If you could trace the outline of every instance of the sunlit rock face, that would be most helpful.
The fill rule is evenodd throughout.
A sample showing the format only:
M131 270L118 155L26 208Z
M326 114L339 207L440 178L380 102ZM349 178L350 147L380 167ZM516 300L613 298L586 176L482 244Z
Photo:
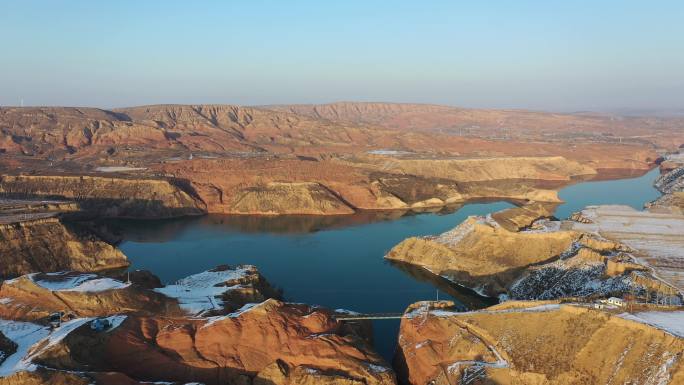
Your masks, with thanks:
M119 279L91 273L68 272L48 273L33 273L0 283L0 318L25 321L41 321L58 312L63 312L67 318L100 317L115 314L135 314L151 316L186 316L205 317L229 313L251 303L260 303L269 298L280 298L281 294L270 285L253 265L243 265L232 267L224 265L210 270L189 276L167 286L149 287L150 276L142 273L125 274Z
M92 329L90 319L75 319L52 331L36 326L31 338L35 339L26 362L61 371L117 372L138 380L187 382L194 381L211 384L396 384L392 369L370 349L364 338L332 318L331 313L304 305L294 305L267 299L264 303L247 305L228 315L205 318L182 318L126 316L109 317L111 325L103 331ZM48 343L39 343L44 338Z
M438 384L558 384L649 383L676 384L684 380L684 363L682 355L684 348L684 330L677 329L677 320L684 321L684 312L677 312L666 317L657 312L645 312L639 321L628 320L597 310L571 305L561 305L551 302L510 302L480 311L461 313L440 308L428 303L416 304L409 308L401 324L398 348L395 361L398 376L413 385ZM646 319L651 323L658 323L657 327L646 324Z
M81 226L64 223L55 217L47 217L35 219L29 217L26 221L22 219L8 223L0 224L0 236L2 240L0 244L0 277L11 277L34 272L52 272L68 270L83 271L87 272L108 270L129 266L126 256L115 247L95 236L93 232Z

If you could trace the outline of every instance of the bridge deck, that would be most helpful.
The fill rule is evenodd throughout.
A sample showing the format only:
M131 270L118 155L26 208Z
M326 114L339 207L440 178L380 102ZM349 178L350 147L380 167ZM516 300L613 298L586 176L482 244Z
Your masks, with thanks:
M404 317L404 313L372 313L370 314L342 314L334 315L335 319L340 321L359 320L372 320L395 319L400 319Z

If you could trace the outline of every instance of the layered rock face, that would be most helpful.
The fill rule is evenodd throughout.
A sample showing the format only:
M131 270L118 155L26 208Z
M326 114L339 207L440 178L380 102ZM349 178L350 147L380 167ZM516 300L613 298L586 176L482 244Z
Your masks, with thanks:
M114 371L142 380L198 381L208 384L343 384L395 384L394 373L377 355L369 351L363 339L346 331L325 312L302 305L285 304L272 299L260 304L243 307L240 311L225 316L206 319L127 317L117 320L113 327L105 332L94 332L84 323L72 321L72 331L60 340L34 353L34 361L46 367L80 371L86 368L91 371L102 372Z
M409 308L400 328L399 346L395 360L398 376L413 385L440 384L573 384L647 383L677 384L684 381L684 338L645 324L624 319L602 311L570 305L531 303L508 303L476 312L461 313L432 308L427 304L416 304ZM670 319L684 319L684 312L670 313ZM643 317L669 313L647 312Z
M63 223L56 217L40 218L10 223L0 224L0 276L7 277L16 276L32 272L50 272L67 270L84 271L98 271L119 268L128 266L128 262L124 254L113 246L101 240L91 232L77 225Z
M5 175L0 178L0 194L8 196L24 198L53 198L74 200L79 202L81 209L99 217L160 218L202 214L206 211L203 202L178 186L173 184L166 180L154 179L138 179L85 176L75 176L19 175L11 176Z

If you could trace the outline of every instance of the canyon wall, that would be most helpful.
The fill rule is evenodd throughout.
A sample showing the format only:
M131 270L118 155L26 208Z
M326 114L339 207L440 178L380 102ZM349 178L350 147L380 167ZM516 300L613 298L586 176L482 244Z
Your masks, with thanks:
M88 230L78 225L62 223L56 216L10 223L0 224L0 276L15 276L33 272L47 272L68 270L83 271L98 271L126 267L128 262L124 254L115 247L101 240Z
M49 199L66 199L78 202L81 209L99 217L162 218L201 214L205 212L205 204L193 194L168 181L160 179L139 179L96 176L56 175L5 175L0 178L0 194L16 198Z

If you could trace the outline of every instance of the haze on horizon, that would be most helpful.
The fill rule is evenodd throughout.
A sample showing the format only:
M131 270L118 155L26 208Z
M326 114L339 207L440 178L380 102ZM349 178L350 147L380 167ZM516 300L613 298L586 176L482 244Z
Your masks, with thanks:
M637 109L684 109L684 2L590 1L558 2L536 1L500 1L463 3L432 1L361 2L271 1L118 1L114 2L26 0L0 3L0 32L3 38L0 78L0 105L43 105L113 107L166 103L219 103L248 105L334 102L340 100L432 103L483 108L522 108L559 111Z

